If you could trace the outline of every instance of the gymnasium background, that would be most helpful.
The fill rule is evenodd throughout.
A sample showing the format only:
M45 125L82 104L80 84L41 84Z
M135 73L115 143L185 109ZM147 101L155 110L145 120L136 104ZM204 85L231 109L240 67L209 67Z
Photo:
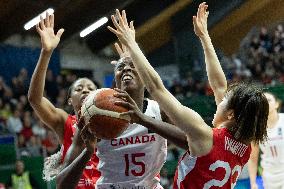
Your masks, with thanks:
M167 87L183 104L192 108L202 115L206 120L210 124L216 108L210 87L207 81L202 48L198 38L193 33L192 17L197 11L199 0L93 0L52 1L42 0L0 1L0 148L0 183L5 183L14 169L15 160L20 158L24 160L26 168L37 181L39 188L54 188L53 183L46 183L41 179L43 163L43 158L56 152L60 149L58 140L52 131L45 129L28 104L27 92L31 76L39 56L41 44L38 36L34 28L27 31L22 28L26 22L51 6L55 12L56 31L61 27L66 28L61 41L52 57L46 79L45 94L56 106L71 111L66 103L67 89L76 78L84 76L91 78L102 87L110 87L113 77L113 69L109 61L119 58L113 48L115 36L105 29L109 22L84 38L79 37L79 32L102 16L110 16L116 8L126 10L128 18L135 21L137 40L151 63L159 73ZM253 80L266 87L277 95L280 99L284 100L284 35L283 27L284 17L284 0L208 0L210 14L208 22L209 32L229 82L244 80ZM174 172L178 159L183 151L169 142L167 161L161 173L161 182L165 189L171 188ZM248 175L244 172L239 188L246 188Z

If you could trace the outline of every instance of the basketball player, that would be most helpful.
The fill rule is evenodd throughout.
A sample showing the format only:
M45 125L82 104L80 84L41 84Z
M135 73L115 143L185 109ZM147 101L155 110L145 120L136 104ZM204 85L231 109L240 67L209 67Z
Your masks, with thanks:
M192 188L196 189L216 187L221 188L233 188L242 168L248 160L251 152L250 142L260 143L267 137L266 127L268 112L268 103L266 98L261 90L250 85L240 83L232 86L226 91L214 91L217 106L217 110L213 120L214 129L210 128L199 115L193 110L182 105L164 86L161 79L143 54L131 33L134 27L123 20L118 10L116 16L119 18L119 24L113 15L112 18L113 23L116 28L108 27L129 50L133 63L144 83L151 96L158 102L163 111L168 115L175 125L184 131L187 137L189 148L182 158L178 166L174 182L174 188L188 189ZM222 70L207 31L207 20L208 12L206 12L207 5L203 2L199 7L197 15L193 17L195 31L201 40L205 52L207 65L207 71L211 78L218 77L222 77ZM133 116L133 111L121 115ZM215 81L210 79L210 83Z
M31 79L31 82L29 87L28 98L31 105L33 109L42 121L51 129L56 133L62 145L60 152L52 156L45 161L44 175L44 179L49 180L54 176L57 175L60 170L60 166L63 160L68 149L72 142L73 133L75 129L74 124L77 122L78 112L84 99L89 93L91 91L97 89L97 86L90 80L86 78L82 78L75 81L70 87L68 91L68 104L72 106L76 115L69 115L63 110L55 107L48 99L43 96L46 74L50 58L54 49L56 48L64 31L65 30L61 29L55 34L53 29L54 25L54 15L50 15L46 12L46 20L41 19L40 23L36 27L37 31L41 38L42 50L37 64Z
M110 140L101 140L97 143L94 137L90 133L86 132L82 135L84 140L80 136L82 125L78 124L78 129L68 153L71 157L66 160L69 165L58 175L56 180L57 184L57 188L75 188L75 186L87 188L89 185L98 189L103 188L162 188L159 182L159 173L165 161L167 148L166 147L166 140L162 137L167 137L176 144L183 148L187 148L187 142L184 133L179 129L169 124L159 121L167 119L160 112L159 106L154 100L144 99L144 86L132 62L131 58L127 57L127 52L122 49L116 44L116 47L121 57L115 64L114 70L116 87L118 97L131 99L135 104L137 109L140 113L141 119L143 118L143 124L130 124L127 130L121 134L118 138ZM83 180L79 177L87 172L89 180ZM97 166L92 163L95 156L99 161ZM92 171L97 168L100 173L99 175L92 174ZM153 132L160 132L160 135ZM135 32L131 33L134 37ZM124 18L126 19L125 11Z
M248 166L249 166L249 171L251 186L252 189L257 189L257 185L256 180L258 164L258 159L260 151L258 150L260 149L262 153L261 156L261 165L263 169L263 173L262 175L264 187L266 189L284 189L284 138L284 113L278 113L279 105L280 107L280 102L273 94L269 93L264 93L267 99L269 104L269 113L267 125L268 131L268 140L258 145L256 144L252 144L252 151Z

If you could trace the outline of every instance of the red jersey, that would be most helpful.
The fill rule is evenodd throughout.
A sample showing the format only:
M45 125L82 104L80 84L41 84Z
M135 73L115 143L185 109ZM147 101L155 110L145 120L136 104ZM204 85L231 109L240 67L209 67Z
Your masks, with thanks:
M64 126L64 132L63 149L62 162L64 161L66 154L68 150L72 143L73 138L76 128L75 123L76 125L77 120L76 115L68 115L67 119Z
M101 175L99 171L97 169L97 165L99 161L98 157L94 154L90 160L87 164L85 168L77 186L76 189L94 189L95 187L96 182L100 176ZM68 115L68 117L65 123L64 130L63 152L62 158L62 162L63 162L67 152L72 143L72 141L74 134L76 130L76 125L77 120L75 115Z
M234 138L229 132L227 128L213 128L213 146L211 150L207 155L199 157L194 157L190 155L189 151L186 152L181 159L177 168L174 180L174 189L221 189L230 189L234 187L244 165L248 162L250 155L251 151L251 147L236 140Z

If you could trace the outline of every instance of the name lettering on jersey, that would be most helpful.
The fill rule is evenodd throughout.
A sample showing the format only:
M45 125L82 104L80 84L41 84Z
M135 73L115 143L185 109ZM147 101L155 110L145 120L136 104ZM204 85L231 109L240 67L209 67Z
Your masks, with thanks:
M225 150L229 151L235 155L240 156L238 157L243 157L243 156L246 151L248 147L248 146L242 143L230 138L225 136Z
M86 178L88 179L80 179L78 183L78 187L90 186L94 186L94 184L93 180Z
M146 143L156 141L155 136L156 135L143 135L141 136L136 136L124 138L112 139L111 141L111 145L114 146L122 146L134 144Z
M114 185L110 185L110 189L151 189L149 187L141 186L136 186L130 187L132 186L125 188L127 187L121 186L118 184L116 185L112 184ZM100 189L106 189L108 188L103 188L97 187Z

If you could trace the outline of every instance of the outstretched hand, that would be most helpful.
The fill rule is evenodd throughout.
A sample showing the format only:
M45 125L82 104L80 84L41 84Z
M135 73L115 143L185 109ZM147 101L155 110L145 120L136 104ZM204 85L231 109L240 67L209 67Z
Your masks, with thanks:
M130 54L127 47L124 45L123 44L120 48L120 45L117 43L114 44L116 50L119 55L120 59L122 58L129 57L130 57ZM112 63L111 64L115 65L116 63L117 65L118 61L114 60L110 62Z
M47 51L51 51L55 49L57 46L64 31L64 29L60 29L55 35L54 28L54 15L49 15L47 11L46 13L46 17L44 20L41 15L40 18L40 22L36 25L36 29L39 34L41 38L42 48L43 49Z
M127 92L116 88L114 89L117 93L114 96L121 99L121 101L116 101L115 104L116 105L124 107L130 111L122 113L120 115L121 118L126 119L130 118L130 122L133 123L140 123L142 122L145 115L144 115L138 107L134 100L131 98Z
M194 30L195 34L199 37L204 37L202 36L208 35L207 24L207 20L209 13L207 10L208 6L205 2L204 2L200 4L198 9L197 14L196 16L193 16L193 20Z
M128 25L127 17L126 19L126 14L124 10L123 10L121 14L116 8L116 15L117 19L116 19L114 15L111 16L112 21L116 29L112 28L113 27L108 26L108 29L117 36L120 42L127 47L129 46L129 43L134 42L135 42L135 31L133 23L133 21L131 21ZM118 19L118 22L117 20Z

